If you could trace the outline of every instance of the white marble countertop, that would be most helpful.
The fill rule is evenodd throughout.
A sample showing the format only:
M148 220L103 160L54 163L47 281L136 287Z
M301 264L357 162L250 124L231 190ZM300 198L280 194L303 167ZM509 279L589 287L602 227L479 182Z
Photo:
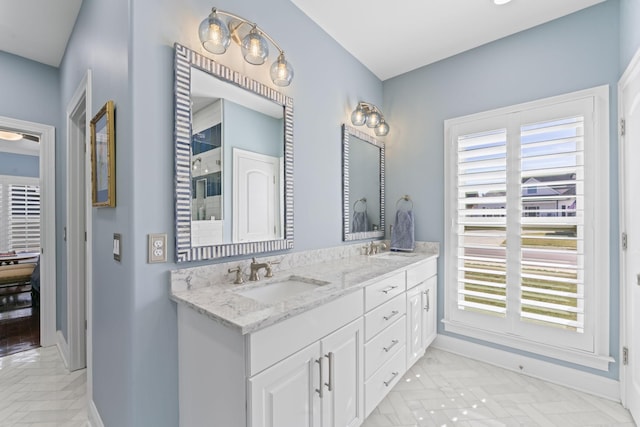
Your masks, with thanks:
M235 285L230 278L224 283L212 283L207 287L189 288L172 285L171 299L179 304L183 304L243 334L251 333L301 313L364 287L371 283L384 278L410 265L438 256L438 251L432 249L420 252L404 253L395 253L385 252L373 256L357 255L315 263L274 272L274 277L258 281ZM262 303L235 292L264 286L284 280L293 275L329 283L315 289L272 304Z

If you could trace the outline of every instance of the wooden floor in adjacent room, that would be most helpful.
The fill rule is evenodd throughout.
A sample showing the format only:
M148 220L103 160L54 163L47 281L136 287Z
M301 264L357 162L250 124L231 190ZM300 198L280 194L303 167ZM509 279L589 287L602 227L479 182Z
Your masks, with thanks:
M33 303L31 292L25 292L17 295L5 296L0 295L0 357L40 347L40 320L39 305Z

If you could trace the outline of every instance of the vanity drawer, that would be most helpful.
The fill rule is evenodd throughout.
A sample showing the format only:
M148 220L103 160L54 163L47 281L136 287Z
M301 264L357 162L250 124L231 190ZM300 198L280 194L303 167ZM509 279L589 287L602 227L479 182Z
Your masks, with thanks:
M392 324L406 313L406 297L404 291L403 293L379 307L365 315L365 341L368 341L384 329Z
M389 300L399 294L403 293L406 289L405 272L403 271L369 286L365 287L365 311L368 311Z
M402 316L401 318L395 321L392 325L385 329L379 334L365 345L365 379L368 378L405 345L406 337L406 316Z
M403 346L397 353L365 382L365 417L369 415L395 385L400 381L406 370L406 347Z
M415 286L429 278L437 274L437 257L434 257L420 264L407 269L406 278L407 290Z

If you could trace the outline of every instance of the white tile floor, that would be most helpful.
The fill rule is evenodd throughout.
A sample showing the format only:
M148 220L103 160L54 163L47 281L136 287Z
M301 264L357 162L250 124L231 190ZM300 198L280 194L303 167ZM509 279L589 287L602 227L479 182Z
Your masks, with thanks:
M429 349L424 357L418 361L368 418L362 427L422 427L427 426L444 427L561 426L565 427L606 426L635 427L630 414L619 404L439 350ZM87 425L86 378L85 370L69 373L65 368L55 347L37 349L0 358L0 427L79 427Z
M565 427L606 426L635 426L629 412L617 403L539 380L487 364L435 349L430 348L424 357L415 364L367 419L362 427L444 427L561 426Z
M40 348L0 358L0 427L76 427L87 426L86 377L86 369L68 373L55 347Z

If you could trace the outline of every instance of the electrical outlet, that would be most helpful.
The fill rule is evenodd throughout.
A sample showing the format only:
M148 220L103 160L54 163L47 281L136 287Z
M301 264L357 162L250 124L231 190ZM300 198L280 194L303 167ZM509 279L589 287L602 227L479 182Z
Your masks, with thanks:
M166 248L167 234L148 234L148 263L162 263L167 262L167 246Z

